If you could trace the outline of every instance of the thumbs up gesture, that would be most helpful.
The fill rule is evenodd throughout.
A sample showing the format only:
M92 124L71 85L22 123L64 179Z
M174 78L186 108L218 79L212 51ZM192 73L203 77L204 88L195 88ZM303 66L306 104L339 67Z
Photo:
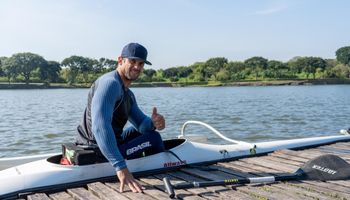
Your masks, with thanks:
M157 108L155 107L154 106L151 118L155 128L159 130L161 130L165 128L165 120L163 116L157 113Z

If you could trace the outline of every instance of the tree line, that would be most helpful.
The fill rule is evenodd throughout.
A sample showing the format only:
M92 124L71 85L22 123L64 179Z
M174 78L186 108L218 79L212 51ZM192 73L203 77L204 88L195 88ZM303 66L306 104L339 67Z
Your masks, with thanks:
M192 82L213 81L230 82L228 81L262 80L293 79L307 79L311 78L315 79L332 78L350 78L350 46L346 46L338 49L335 53L337 59L324 59L320 57L295 57L286 62L275 60L269 60L265 58L257 56L249 58L243 61L230 61L224 57L219 57L211 58L204 62L197 62L188 66L181 66L155 70L146 68L138 81L141 82ZM0 57L0 76L9 83L14 82L22 81L28 84L31 82L41 82L46 84L55 83L65 83L72 85L79 83L91 83L95 80L102 74L115 69L117 66L117 61L106 58L94 59L75 55L64 59L61 63L54 61L48 61L38 54L30 53L17 53L9 57Z

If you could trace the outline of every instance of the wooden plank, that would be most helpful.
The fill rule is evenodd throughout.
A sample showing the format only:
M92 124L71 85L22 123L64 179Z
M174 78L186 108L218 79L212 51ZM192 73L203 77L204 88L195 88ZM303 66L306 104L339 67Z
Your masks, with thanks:
M302 182L307 183L310 185L314 185L319 188L325 188L333 190L335 192L341 193L345 193L350 194L350 188L347 186L340 185L329 182L317 181L309 181L305 180Z
M219 193L220 194L219 198L223 200L249 200L258 199L254 196L252 196L237 190L232 190L233 189L229 190L224 190ZM211 200L210 196L207 197Z
M263 166L255 164L245 162L241 161L238 161L231 165L235 166L239 166L243 167L242 170L245 168L252 170L250 171L245 171L251 174L256 174L257 171L260 171L259 176L268 176L272 174L270 173L282 173L283 171L278 169L267 167L269 166ZM286 172L285 174L287 174Z
M181 171L178 171L170 173L167 174L182 180L191 182L196 181L205 181L209 179L204 179L199 177L193 176L189 174L185 173ZM227 190L227 188L223 186L212 186L214 187L210 187L210 190L214 192L216 192L220 191Z
M220 163L219 163L215 165L215 168L220 171L231 174L235 175L239 177L248 177L252 175L248 173L241 170L240 170L230 167L235 164L231 163L233 164L227 163L222 163L224 165L220 165L222 164ZM226 164L228 165L225 165Z
M226 173L221 171L210 171L210 173L206 172L208 171L203 171L199 169L193 168L182 168L184 169L179 169L182 171L192 175L200 177L204 179L211 180L231 179L232 179L240 177L239 176L231 174Z
M141 178L140 180L148 184L152 185L156 188L157 188L162 192L166 199L170 199L169 198L166 192L165 193L165 188L163 182L160 177L152 176L147 176L149 177ZM176 190L176 197L182 199L204 199L185 190ZM167 176L164 174L162 174L162 177ZM170 180L173 181L173 179Z
M316 150L322 152L331 154L340 155L344 154L346 155L350 153L350 151L348 150L340 149L332 147L320 147L314 150Z
M74 198L72 196L65 192L57 192L59 193L54 193L49 195L50 198L54 200L74 200Z
M283 189L274 186L277 184L268 184L261 187L260 188L261 190L268 191L270 193L279 194L280 198L284 200L284 199L297 200L303 200L310 199L310 200L313 198L305 198L305 196L301 195L298 193L292 190L285 190L289 188Z
M307 150L299 151L299 154L303 156L304 157L311 159L315 158L319 156L325 155L326 153L319 151L321 150L313 149L305 149Z
M265 176L269 176L272 174L266 173L259 173L259 175L255 175L256 171L257 173L256 169L255 172L251 170L251 169L256 166L249 166L242 164L242 162L236 162L232 163L218 163L218 165L224 167L228 169L231 169L237 171L242 171L242 176L243 174L245 178L252 177ZM265 170L265 168L261 169L264 170ZM228 170L227 172L229 172ZM248 171L249 170L251 171Z
M279 150L279 152L284 153L284 154L296 157L301 158L307 159L307 161L320 155L320 153L316 154L318 155L313 155L310 159L310 155L307 153L305 153L305 150L301 151L296 151L285 149L281 150Z
M146 190L142 193L140 193L132 192L130 188L127 186L125 186L124 189L123 193L120 194L122 194L126 197L130 199L138 199L149 200L153 200L154 198L154 197L147 195ZM120 183L118 182L109 182L105 184L110 188L114 190L119 190L120 188Z
M275 151L275 152L269 154L269 156L277 157L286 159L295 161L296 162L304 163L308 161L308 159L294 156L286 154L282 153L284 152L279 151Z
M308 182L302 181L305 182L301 184L298 182L293 181L286 183L293 186L293 187L297 187L302 188L305 190L314 192L319 193L330 198L349 199L350 199L350 189L347 187L338 186L334 184L331 184L318 181L306 181Z
M275 170L291 173L295 172L298 168L298 167L285 164L263 158L257 158L255 159L243 159L242 162L249 163L253 165L261 166L270 168L271 169L277 169Z
M270 200L278 199L276 200L285 199L293 199L292 197L286 195L280 191L276 191L276 189L271 190L267 190L266 187L266 185L260 184L261 185L251 186L250 185L243 187L238 187L237 190L240 190L238 191L243 192L258 199L272 199ZM294 199L298 199L299 198L294 198Z
M50 199L46 194L42 193L35 193L37 194L29 195L28 194L27 199L30 200L50 200Z
M221 199L250 199L254 198L249 196L241 192L232 190L230 187L220 186L212 186L214 187L198 188L191 189L187 190L205 198L212 199L210 200ZM168 173L168 175L190 182L197 181L204 181L206 180L198 177L195 177L185 173L177 171L177 172Z
M203 188L192 188L186 190L194 194L201 196L205 198L211 197L211 199L220 199L218 194L214 191L212 189ZM186 181L190 182L197 181L203 181L205 180L197 177L194 177L182 172L171 172L173 173L168 173L167 175L172 177L176 179L177 180L181 180L179 179L183 180L178 182L181 182ZM222 186L219 188L222 190L228 189ZM172 183L174 183L173 181Z
M350 187L350 181L347 181L339 180L337 181L325 181L328 183L332 183L338 185L349 187Z
M187 190L183 190L183 189L181 190L177 190L175 191L176 195L177 198L184 199L206 199L204 198L199 196ZM173 182L179 181L179 180L165 174L158 174L153 176L159 179L160 179L161 183L163 186L163 181L161 181L164 177L169 177L172 183Z
M301 151L302 156L307 157L311 160L311 159L321 155L330 154L336 155L340 157L348 162L350 162L350 155L346 154L342 154L329 152L325 151L321 152L321 150L317 149L310 149L306 150L302 152Z
M103 184L100 182L95 182L87 185L89 191L90 191L101 199L106 200L127 200L129 199L120 193Z
M316 191L310 191L303 189L305 188L293 187L293 192L301 195L306 198L308 198L320 200L329 200L329 197L326 196L321 194ZM291 186L287 184L278 184L274 187L279 187L283 190L287 190L286 187L286 186ZM291 187L289 187L288 190L289 192L291 188Z
M272 184L270 186L270 184L263 186L260 189L272 192L276 195L280 194L287 195L282 199L308 199L306 198L298 193L299 192L294 191L293 188L286 187L284 190L275 187L276 184L284 184L282 183L274 183ZM250 174L249 178L250 177L256 177L256 174L258 175L261 176L266 176L277 175L275 174L268 174L263 172L262 174L260 171L261 169L257 170L256 170L253 168L248 168L247 166L241 165L243 166L235 165L233 164L235 163L228 163L231 165L230 167L240 170L244 171L245 170L249 171L254 174ZM267 171L266 169L262 169L262 170L263 171ZM256 167L256 166L257 165L253 166Z
M249 186L236 187L236 190L246 194L252 197L260 199L283 199L284 196L280 193L271 193L263 190L259 187L253 185L249 185ZM199 176L203 178L208 178L208 174L212 180L218 180L232 178L237 178L237 176L230 174L218 172L211 172L209 175L207 172L195 169L187 170L189 169L181 169L189 173L191 173L197 176ZM261 186L264 184L259 184L257 185Z
M286 159L284 158L269 156L265 157L264 159L274 162L279 162L280 164L284 164L286 166L295 166L299 167L303 165L304 163L299 162L291 160Z
M162 200L168 200L169 198L167 194L167 193L164 192L164 190L161 190L155 186L151 184L149 184L146 182L150 180L149 176L144 178L141 178L139 179L142 184L145 185L146 189L144 192L145 193L155 198L155 199Z
M81 188L76 188L68 189L67 192L71 195L72 195L74 199L79 200L100 200L100 198L99 198L89 191L84 188L83 188L79 187Z
M350 149L350 142L341 142L337 143L330 145L332 146L340 147L346 149Z
M323 146L317 147L322 149L324 148L325 149L333 149L346 153L350 153L349 147L342 146L336 145L325 145L327 146Z

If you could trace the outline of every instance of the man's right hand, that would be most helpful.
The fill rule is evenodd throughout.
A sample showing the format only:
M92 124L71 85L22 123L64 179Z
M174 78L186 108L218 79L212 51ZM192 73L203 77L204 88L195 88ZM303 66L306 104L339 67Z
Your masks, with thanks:
M124 186L125 184L128 185L132 192L139 192L141 193L143 188L134 178L127 168L125 168L118 171L117 170L117 175L120 182L120 192L123 192L124 190Z

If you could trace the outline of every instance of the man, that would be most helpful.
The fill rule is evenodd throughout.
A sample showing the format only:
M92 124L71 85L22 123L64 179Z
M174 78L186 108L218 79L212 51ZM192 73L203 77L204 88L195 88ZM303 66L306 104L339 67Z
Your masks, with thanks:
M82 122L78 127L78 134L76 143L86 145L97 145L103 154L116 170L117 176L120 182L120 191L123 192L125 183L134 192L142 192L142 187L133 177L126 165L125 159L131 159L143 156L145 154L152 154L164 151L164 146L160 135L155 129L161 130L165 128L165 121L163 116L157 113L155 106L151 117L147 117L139 108L136 102L135 97L129 87L133 81L139 77L144 68L144 64L152 65L147 59L147 49L138 43L130 43L124 47L121 54L118 58L118 65L116 70L105 74L95 81L90 90L88 97L88 103L84 113ZM123 131L123 128L128 120L133 126Z

